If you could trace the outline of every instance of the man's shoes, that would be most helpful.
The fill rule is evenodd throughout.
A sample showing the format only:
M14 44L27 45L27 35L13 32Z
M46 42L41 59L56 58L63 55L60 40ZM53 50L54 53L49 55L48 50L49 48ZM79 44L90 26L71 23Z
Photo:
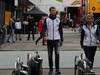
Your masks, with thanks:
M10 41L6 41L9 43L10 43Z
M37 45L37 42L34 43Z
M43 44L41 45L45 45L47 44Z
M26 40L29 41L29 39Z
M19 40L22 41L21 37Z
M90 68L90 72L92 73L95 73L92 68L91 70Z
M61 74L61 73L58 68L56 71L56 74Z
M15 41L12 42L15 43Z
M73 31L73 29L70 30Z
M50 69L48 73L49 74L53 74L53 69Z
M57 74L61 74L61 72L59 71L57 72L55 73Z

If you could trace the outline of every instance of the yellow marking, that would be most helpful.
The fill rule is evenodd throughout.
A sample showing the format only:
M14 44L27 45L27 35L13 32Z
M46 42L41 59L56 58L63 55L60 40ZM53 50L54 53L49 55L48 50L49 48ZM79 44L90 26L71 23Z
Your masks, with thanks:
M71 5L81 4L81 1L74 1Z

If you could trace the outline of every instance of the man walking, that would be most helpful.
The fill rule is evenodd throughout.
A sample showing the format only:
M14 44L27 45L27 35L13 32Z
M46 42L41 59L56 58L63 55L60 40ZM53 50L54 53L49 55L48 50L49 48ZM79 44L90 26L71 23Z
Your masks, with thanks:
M42 30L43 24L45 17L43 15L41 19L40 18L38 29L40 33L40 37L36 40L35 44L37 45L38 41L43 38ZM42 41L42 45L45 45L44 38Z
M49 69L50 69L48 74L52 74L53 72L53 58L52 60L53 56L53 47L55 50L55 60L56 74L61 74L60 70L59 69L59 54L60 46L62 46L63 42L63 36L62 25L60 19L56 17L56 8L54 7L50 7L49 10L50 14L49 17L44 20L43 29L43 36L45 41L47 41L48 56L49 62ZM47 29L47 37L45 33L45 32Z
M14 19L15 21L15 16L13 15L10 20L9 31L9 35L7 41L9 43L11 42L9 40L12 36L12 42L16 43L15 42L14 36L15 30L15 24Z

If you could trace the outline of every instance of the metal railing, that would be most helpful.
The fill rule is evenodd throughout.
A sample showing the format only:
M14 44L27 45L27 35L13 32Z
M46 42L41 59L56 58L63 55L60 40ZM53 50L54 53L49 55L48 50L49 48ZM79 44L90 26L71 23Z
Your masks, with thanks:
M100 21L100 17L99 17L93 22L98 23Z
M4 29L6 28L3 27L5 23L5 3L1 1L0 2L0 47L1 49L1 44L4 43L4 36L5 38L4 33Z

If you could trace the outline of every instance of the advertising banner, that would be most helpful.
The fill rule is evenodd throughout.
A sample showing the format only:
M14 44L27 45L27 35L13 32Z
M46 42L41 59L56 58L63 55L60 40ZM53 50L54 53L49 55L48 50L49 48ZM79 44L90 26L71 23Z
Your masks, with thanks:
M92 13L100 13L100 0L90 0L89 5L89 12Z
M63 0L63 6L66 7L80 7L82 2L81 0Z
M11 18L11 12L5 11L5 25L8 26L9 26L9 22Z

